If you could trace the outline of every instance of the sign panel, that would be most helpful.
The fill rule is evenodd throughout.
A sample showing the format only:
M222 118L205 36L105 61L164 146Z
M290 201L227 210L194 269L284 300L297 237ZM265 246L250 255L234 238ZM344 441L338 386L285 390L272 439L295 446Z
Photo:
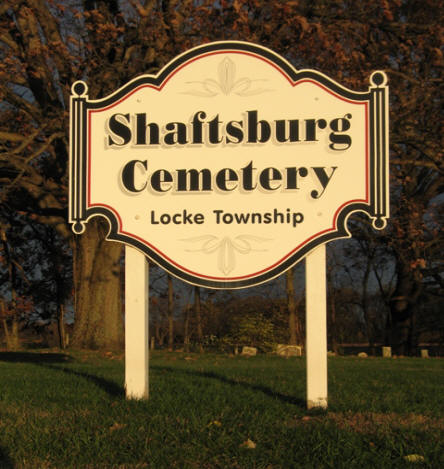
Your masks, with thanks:
M283 58L266 48L244 42L217 42L195 48L177 57L157 74L140 76L105 98L91 101L87 95L87 85L80 81L73 85L71 103L70 207L69 216L75 232L81 234L89 217L100 215L108 219L110 224L109 239L132 245L174 275L190 283L212 288L240 288L264 282L284 272L317 246L334 239L349 236L346 226L348 216L355 211L365 211L372 219L374 228L383 228L389 215L388 184L388 109L386 75L375 71L370 78L371 85L367 91L357 92L347 89L321 73L313 70L296 70Z

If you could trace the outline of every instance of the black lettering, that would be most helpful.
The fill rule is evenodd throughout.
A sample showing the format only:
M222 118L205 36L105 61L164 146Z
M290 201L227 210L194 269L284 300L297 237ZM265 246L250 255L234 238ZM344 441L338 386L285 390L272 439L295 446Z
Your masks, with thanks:
M202 111L199 111L194 114L192 121L192 128L193 132L192 143L195 144L203 144L202 129L203 120L199 120L201 119L205 119L206 117L206 113Z
M283 213L278 211L277 209L274 209L273 214L273 220L274 224L280 223L284 223L285 221L285 217Z
M209 130L209 142L212 144L222 143L222 138L220 138L219 131L219 126L221 123L219 120L219 115L216 115L212 120L208 122Z
M224 168L217 173L216 178L216 183L219 189L223 191L231 191L237 188L238 184L235 184L230 187L228 187L227 183L234 182L238 182L238 175L233 169L229 168Z
M155 218L155 211L151 210L151 224L156 225L160 224L159 223Z
M266 212L264 215L263 222L264 224L268 224L272 223L272 214L270 212Z
M187 128L185 124L181 122L173 122L166 124L165 129L172 132L167 133L164 137L164 142L168 145L172 145L177 144L184 145L188 143L187 138Z
M140 113L136 115L136 145L147 145L147 130L149 130L149 145L159 145L159 127L155 122L146 123L146 113Z
M195 169L180 169L176 170L177 174L177 191L212 191L211 176L211 171L205 168L199 171Z
M216 216L216 223L219 224L220 224L220 217L223 212L223 210L213 210L213 212Z
M289 190L294 189L298 189L297 182L298 168L294 167L287 167L286 170L286 179L287 183L285 189Z
M276 136L276 140L281 143L288 142L288 141L293 142L299 141L299 120L275 120ZM287 133L287 127L288 129L288 136Z
M242 187L245 191L249 191L253 190L257 187L256 183L253 187L253 171L257 170L253 166L253 164L251 160L250 163L246 166L241 169L242 175Z
M197 224L203 224L205 219L204 220L204 215L201 213L199 213L194 216L194 222Z
M330 181L337 167L331 167L332 171L329 177L327 174L326 169L325 167L314 167L312 168L316 175L322 187L322 191L319 195L319 193L316 189L311 192L311 197L317 199L321 197Z
M266 168L261 172L259 177L260 183L263 188L267 190L276 190L281 187L280 183L274 186L273 187L271 183L274 181L278 181L282 180L282 175L278 169L272 167Z
M349 130L351 126L350 120L353 116L350 114L346 114L343 118L339 118L335 119L330 122L330 128L333 132L329 134L330 143L329 148L336 151L341 151L347 150L351 146L352 140L349 135L342 134L342 132L345 132Z
M160 223L165 224L169 224L171 221L171 216L169 214L165 213L160 216Z
M306 126L305 137L305 141L317 141L316 128L317 126L321 129L325 129L327 125L327 123L325 119L318 119L320 120L312 119L306 119L305 122Z
M108 123L108 128L115 137L119 137L117 141L113 139L111 135L108 136L108 145L110 146L114 145L121 146L127 145L130 141L132 136L130 126L120 120L125 119L129 125L130 119L130 114L119 114L119 113L111 116Z
M226 143L240 143L242 142L244 137L243 128L243 122L241 121L231 121L227 123L226 130L227 134L226 139ZM236 140L233 140L228 137L232 137Z
M248 119L248 143L263 143L267 142L270 138L271 134L271 130L270 125L267 121L263 120L258 121L258 111L255 110L251 111L247 111ZM258 137L258 126L260 130L260 137Z
M294 213L291 215L293 215L292 219L293 223L293 227L294 227L298 226L296 225L303 222L304 218L303 214L299 212L298 213Z
M173 178L171 174L167 170L161 169L152 173L151 178L151 185L152 189L158 192L166 192L170 190L173 185L170 184L164 189L164 183L171 183L173 182Z
M123 167L122 174L122 183L126 190L130 192L137 193L142 191L146 188L147 182L140 188L136 188L135 183L135 172L137 165L141 165L146 172L148 167L147 160L142 161L140 160L131 160Z

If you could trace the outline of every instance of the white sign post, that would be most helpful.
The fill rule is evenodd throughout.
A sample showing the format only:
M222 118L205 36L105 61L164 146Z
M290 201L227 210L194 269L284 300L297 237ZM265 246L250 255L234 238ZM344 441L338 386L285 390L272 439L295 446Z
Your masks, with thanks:
M125 246L125 389L127 398L142 399L148 398L149 394L149 301L148 295L149 277L149 267L147 257L142 253L130 246Z
M307 327L309 331L321 330L322 337L307 333L307 353L311 377L315 366L324 374L325 323L325 293L320 293L319 284L325 284L325 260L319 260L325 244L334 239L349 237L346 220L355 211L367 212L377 229L384 228L389 212L388 185L388 92L384 72L373 72L368 90L359 92L348 89L321 73L313 70L297 70L278 54L254 44L233 41L207 44L178 55L157 74L137 77L110 95L90 101L84 81L73 83L71 103L70 198L69 218L75 233L81 234L88 219L96 215L105 216L111 227L107 238L133 247L127 250L126 314L128 369L137 358L147 368L147 351L137 351L135 341L147 343L147 306L141 306L142 281L147 287L147 272L133 250L137 250L183 281L208 288L232 289L253 286L273 279L307 256ZM308 390L310 405L326 405L327 387L317 378L309 378ZM126 382L128 396L147 396L146 376L136 386L130 372ZM133 326L135 318L143 319L143 327Z
M309 409L318 407L323 408L327 408L327 326L326 289L326 249L325 245L320 245L313 251L306 256L306 357L307 379L307 406Z

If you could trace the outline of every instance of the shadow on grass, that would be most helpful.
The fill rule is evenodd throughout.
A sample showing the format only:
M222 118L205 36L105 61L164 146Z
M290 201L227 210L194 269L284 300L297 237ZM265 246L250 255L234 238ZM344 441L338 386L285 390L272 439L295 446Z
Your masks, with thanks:
M59 363L66 363L72 361L72 357L66 354L62 353L56 353L20 352L0 352L0 361L15 363L32 363L36 364Z
M101 388L113 398L124 398L124 388L113 382L104 378L86 372L73 370L73 369L57 365L62 364L70 363L74 361L70 355L62 353L43 353L21 352L0 352L0 361L15 363L30 363L44 368L61 372L70 375L76 376L87 380Z
M30 363L48 369L85 379L96 385L102 389L112 397L121 399L125 397L124 387L102 377L98 376L83 371L79 371L59 365L70 363L74 361L70 355L62 353L5 352L0 352L0 361L15 363ZM306 401L300 398L283 394L276 391L269 387L257 384L244 382L235 380L211 371L204 371L182 370L170 367L160 366L155 365L150 367L153 370L175 374L183 374L195 377L213 379L231 386L240 386L244 388L262 393L270 397L306 409Z
M44 363L37 364L48 369L59 371L64 373L68 375L71 375L86 379L87 380L101 388L113 398L123 398L125 395L123 386L120 386L114 382L106 379L102 377L98 376L85 372L78 371L68 368L48 365Z
M15 466L13 462L5 451L1 446L0 448L0 467L3 469L14 469Z
M207 371L179 370L171 367L161 366L152 366L151 368L160 372L179 373L196 377L213 379L232 386L240 386L246 389L260 392L268 396L281 401L287 403L306 409L306 401L300 398L283 394L275 391L269 387L257 384L238 381L216 373L215 372Z

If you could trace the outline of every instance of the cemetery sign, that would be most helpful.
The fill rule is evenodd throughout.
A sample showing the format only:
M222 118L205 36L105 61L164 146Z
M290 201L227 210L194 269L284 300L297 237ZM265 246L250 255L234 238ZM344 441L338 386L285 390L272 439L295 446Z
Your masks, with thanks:
M385 73L377 71L370 76L370 87L364 92L351 91L316 70L296 70L285 59L266 48L243 42L218 42L201 46L179 55L157 74L137 77L107 97L90 101L85 82L79 81L72 86L71 109L70 194L69 218L75 233L82 233L89 218L98 215L105 217L111 226L108 238L135 247L172 274L190 283L211 288L239 288L262 283L284 272L318 246L336 238L348 237L347 219L353 211L367 212L377 229L383 228L389 214L388 179L388 92Z

